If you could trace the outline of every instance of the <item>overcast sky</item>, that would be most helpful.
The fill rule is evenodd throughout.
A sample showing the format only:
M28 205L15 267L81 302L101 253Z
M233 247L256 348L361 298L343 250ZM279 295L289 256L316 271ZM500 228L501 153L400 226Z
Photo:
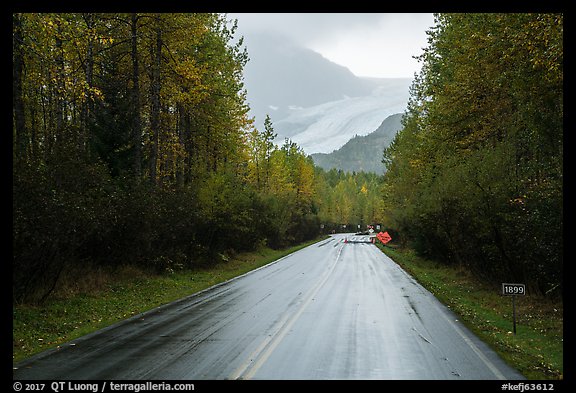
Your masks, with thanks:
M366 13L229 13L228 19L238 19L238 31L240 35L259 33L277 33L285 35L300 44L321 54L326 58L351 70L356 76L385 77L403 77L412 78L421 66L412 56L419 55L427 44L426 30L433 26L433 15L421 13L392 13L388 14Z

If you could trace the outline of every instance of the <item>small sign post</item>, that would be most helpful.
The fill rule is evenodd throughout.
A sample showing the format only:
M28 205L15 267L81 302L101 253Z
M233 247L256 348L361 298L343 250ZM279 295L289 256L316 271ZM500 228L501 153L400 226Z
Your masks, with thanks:
M513 332L516 336L516 318L515 301L515 297L518 295L525 296L525 284L511 283L502 283L502 295L508 296L512 296L513 321Z

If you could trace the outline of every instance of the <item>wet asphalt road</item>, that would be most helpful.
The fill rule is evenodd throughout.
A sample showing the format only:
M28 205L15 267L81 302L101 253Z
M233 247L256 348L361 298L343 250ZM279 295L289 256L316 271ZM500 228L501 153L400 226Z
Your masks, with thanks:
M241 277L86 336L18 364L13 373L13 379L40 379L59 380L82 379L123 380L280 379L524 379L519 373L508 366L492 351L461 324L451 312L373 245L362 242L365 238L348 234L334 236Z

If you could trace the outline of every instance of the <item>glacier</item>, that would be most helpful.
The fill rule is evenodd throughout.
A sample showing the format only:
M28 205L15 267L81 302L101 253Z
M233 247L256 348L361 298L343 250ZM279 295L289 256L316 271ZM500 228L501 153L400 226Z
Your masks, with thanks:
M405 112L410 95L409 90L412 80L407 78L400 78L396 79L383 79L375 87L370 95L355 97L344 96L342 99L304 108L292 106L286 117L274 122L274 128L277 135L276 143L281 144L287 138L298 144L306 154L321 153L329 153L339 148L356 135L362 136L370 133L377 129L384 119L393 114Z

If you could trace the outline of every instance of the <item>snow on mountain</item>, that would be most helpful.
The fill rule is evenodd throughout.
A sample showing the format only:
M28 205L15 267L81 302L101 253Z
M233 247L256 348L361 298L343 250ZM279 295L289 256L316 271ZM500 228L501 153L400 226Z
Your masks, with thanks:
M274 123L274 128L278 135L276 142L282 143L286 137L297 143L307 154L318 153L329 153L339 148L356 135L363 136L375 130L390 115L404 112L408 101L411 79L401 78L397 79L381 79L377 81L377 86L370 95L357 97L350 97L305 108L291 109L289 115Z
M278 135L276 142L281 145L285 138L289 138L303 148L307 154L318 153L328 153L340 147L356 135L365 135L375 130L391 114L404 112L408 101L411 78L368 78L358 77L345 67L332 62L312 50L303 47L284 36L272 34L248 34L244 36L250 58L244 69L244 79L251 116L255 118L255 127L262 129L266 115L270 115L275 131Z

